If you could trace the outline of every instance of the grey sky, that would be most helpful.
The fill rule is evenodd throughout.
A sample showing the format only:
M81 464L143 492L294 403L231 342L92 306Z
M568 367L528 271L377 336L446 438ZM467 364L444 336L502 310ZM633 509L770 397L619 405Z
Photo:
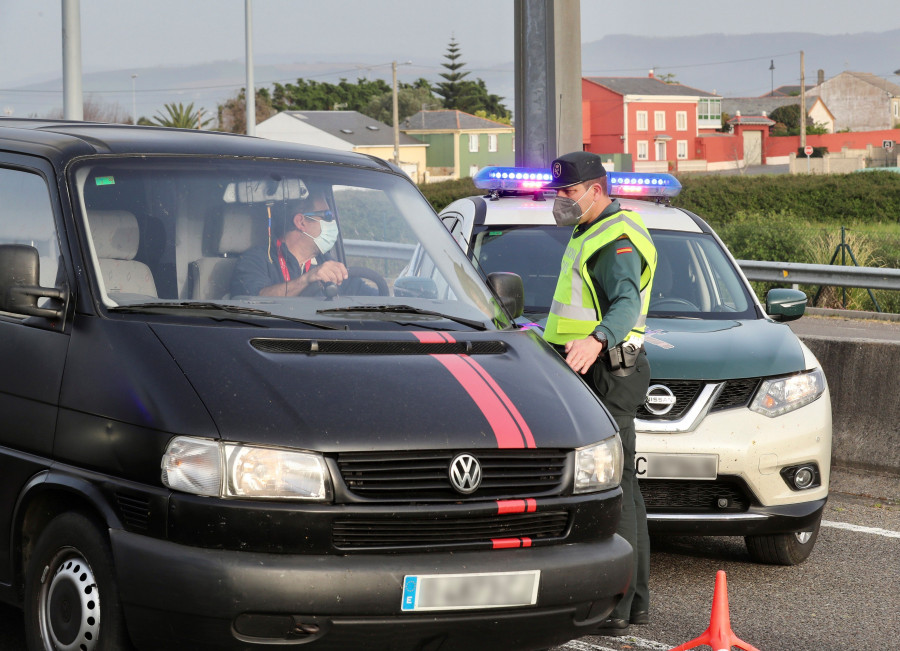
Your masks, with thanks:
M299 59L346 56L348 61L357 61L374 52L400 59L441 58L452 33L460 43L465 60L472 66L511 61L513 45L512 20L514 0L254 0L253 7L254 56L289 53ZM84 72L240 59L244 56L244 0L81 0L82 58ZM900 4L895 0L756 0L752 2L681 0L582 0L582 42L595 41L610 33L654 33L665 36L711 33L804 32L831 34L889 30L900 27ZM28 80L59 77L61 69L61 0L0 0L0 89Z

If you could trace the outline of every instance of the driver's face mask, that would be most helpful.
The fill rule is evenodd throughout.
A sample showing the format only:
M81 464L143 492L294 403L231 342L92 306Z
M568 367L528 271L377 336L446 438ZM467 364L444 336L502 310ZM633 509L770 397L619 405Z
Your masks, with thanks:
M302 233L313 240L322 255L331 250L335 244L339 233L338 227L330 211L319 211L303 215L308 219L314 219L320 224L320 234L315 237L304 231Z
M588 208L583 211L578 203L591 189L594 185L590 185L586 190L577 200L562 196L557 196L554 202L553 211L553 215L558 226L572 226L578 223L586 212L592 207L595 201L592 201Z

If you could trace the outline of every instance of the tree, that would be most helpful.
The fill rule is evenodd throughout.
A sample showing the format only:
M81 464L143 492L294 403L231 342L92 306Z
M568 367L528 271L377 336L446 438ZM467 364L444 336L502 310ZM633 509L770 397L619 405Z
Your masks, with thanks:
M185 106L181 103L176 104L172 103L163 105L167 115L163 115L160 111L151 121L152 124L159 126L189 129L201 129L207 126L213 121L211 116L206 118L207 113L201 108L194 112L193 102Z
M421 78L412 84L398 83L398 120L401 121L421 110L429 108L439 108L443 106L441 100L433 94L430 84L427 80ZM388 92L371 98L368 103L361 112L369 117L387 124L393 124L393 92Z
M246 89L242 88L235 97L229 99L217 106L218 130L231 133L246 134ZM263 88L256 91L255 110L257 124L271 117L277 113L272 104L272 100L268 89Z
M459 99L463 91L463 80L470 73L461 71L465 63L457 60L461 57L458 44L452 35L445 56L446 62L441 64L447 71L438 74L446 81L435 84L434 92L443 98L445 108L454 109L458 108Z
M798 103L793 105L781 106L772 111L769 117L777 123L770 130L772 136L792 136L799 135L800 129L800 107ZM823 125L814 123L813 119L807 115L806 122L806 133L810 135L821 134L827 133L827 128Z
M112 104L108 104L98 101L92 96L87 96L83 102L83 121L110 123L131 124L131 117L118 103ZM64 113L63 109L55 109L43 116L50 119L63 119Z
M294 84L281 85L276 82L272 98L272 106L276 111L295 110L353 110L362 112L372 98L392 92L391 86L381 79L370 80L360 77L354 85L343 78L336 85L327 82L307 81L301 78Z
M440 75L445 81L434 85L434 92L443 99L444 108L461 110L473 114L477 111L484 110L487 114L491 114L504 118L509 118L512 114L502 103L503 98L488 92L485 82L479 78L473 81L464 78L470 73L461 70L465 64L458 60L461 56L457 42L452 36L445 55L446 61L441 65L448 70Z

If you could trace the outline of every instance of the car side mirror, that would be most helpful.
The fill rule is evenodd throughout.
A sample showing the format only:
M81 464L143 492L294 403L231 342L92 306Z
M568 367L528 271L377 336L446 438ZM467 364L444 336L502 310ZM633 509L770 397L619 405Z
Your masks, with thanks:
M65 304L68 295L66 291L55 288L47 288L39 286L39 255L36 247L20 244L1 244L0 249L0 311L30 316L35 316L53 319L61 319L65 308L37 307L38 298L49 298L58 300Z
M780 322L785 322L799 319L805 312L806 304L808 299L805 293L799 290L783 288L774 288L769 291L766 296L766 312L773 319Z
M524 284L522 278L517 274L510 272L495 272L488 274L487 279L489 284L500 299L503 306L514 320L523 314L524 308Z

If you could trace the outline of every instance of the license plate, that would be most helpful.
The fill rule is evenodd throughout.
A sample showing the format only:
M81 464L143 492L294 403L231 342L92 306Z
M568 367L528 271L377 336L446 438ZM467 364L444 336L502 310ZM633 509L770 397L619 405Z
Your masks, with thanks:
M680 479L713 480L717 478L717 455L682 454L644 453L636 453L635 458L635 467L637 478L650 479Z
M540 577L540 570L515 572L426 575L405 575L401 610L405 612L416 611L496 608L532 605L536 604Z

